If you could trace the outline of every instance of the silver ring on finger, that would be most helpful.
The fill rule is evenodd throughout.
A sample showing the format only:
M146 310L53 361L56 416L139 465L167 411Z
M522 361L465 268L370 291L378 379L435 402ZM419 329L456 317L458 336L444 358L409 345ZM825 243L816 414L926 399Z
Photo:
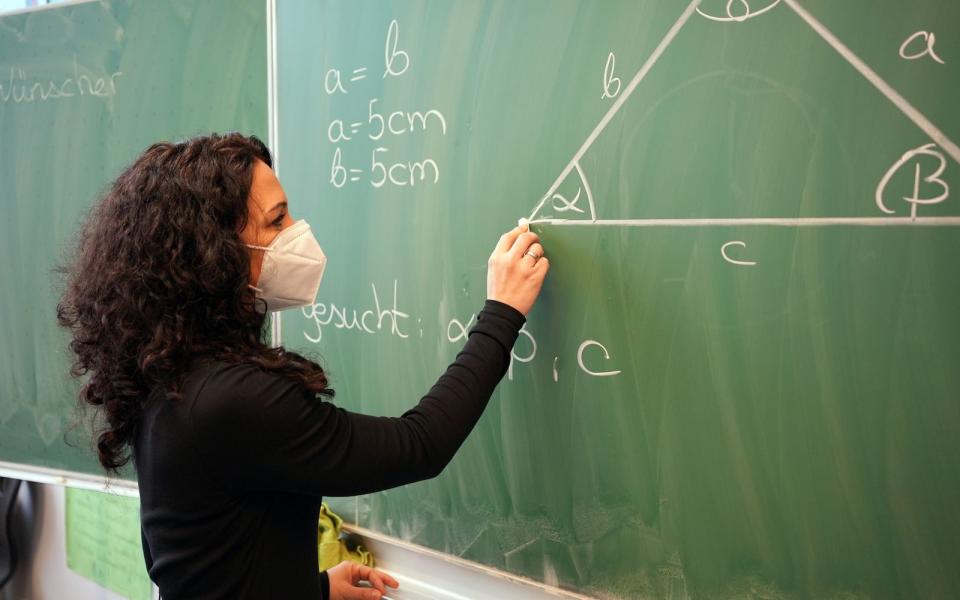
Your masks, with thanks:
M524 256L529 256L534 259L535 263L540 257L541 259L541 255L539 255L531 249L532 250L527 250L524 254Z

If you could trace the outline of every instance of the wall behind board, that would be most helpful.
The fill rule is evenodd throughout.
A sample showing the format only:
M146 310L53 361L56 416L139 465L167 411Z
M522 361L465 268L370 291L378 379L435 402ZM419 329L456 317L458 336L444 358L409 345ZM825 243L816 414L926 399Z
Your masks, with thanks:
M0 591L0 600L40 600L68 598L72 600L121 600L130 596L116 593L69 568L68 532L67 487L30 483L25 483L20 487L14 519L14 528L19 549L18 567L13 577ZM147 578L142 561L134 577ZM122 576L121 572L113 572L112 576Z
M612 597L790 597L945 597L957 593L960 549L960 403L960 274L960 210L950 192L958 183L960 37L947 25L960 22L960 5L947 1L810 0L561 2L323 3L291 0L278 5L279 171L296 216L309 219L330 260L316 305L283 315L283 342L322 360L345 408L397 416L416 402L453 358L485 297L485 261L497 237L521 217L533 217L553 266L547 284L516 345L512 365L476 430L438 479L377 494L334 501L334 507L364 527L572 590Z
M53 268L63 262L85 212L114 177L151 143L215 131L240 130L267 138L266 14L264 0L159 2L113 0L75 4L0 17L0 179L3 216L0 220L0 254L5 260L0 294L0 461L102 475L84 428L72 430L70 447L63 438L72 424L77 385L68 375L67 338L55 323L55 307L59 292Z

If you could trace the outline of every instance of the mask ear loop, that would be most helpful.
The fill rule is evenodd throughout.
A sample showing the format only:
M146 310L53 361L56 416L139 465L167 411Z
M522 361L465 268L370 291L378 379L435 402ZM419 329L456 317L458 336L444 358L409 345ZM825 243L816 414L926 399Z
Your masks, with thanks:
M247 247L264 251L265 253L270 250L269 247L255 245L249 244L245 244ZM248 287L259 293L263 293L262 289L248 283Z

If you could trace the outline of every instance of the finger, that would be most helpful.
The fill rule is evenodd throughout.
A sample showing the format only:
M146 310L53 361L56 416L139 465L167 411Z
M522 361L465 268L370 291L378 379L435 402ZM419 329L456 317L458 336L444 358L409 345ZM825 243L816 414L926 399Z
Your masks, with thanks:
M375 569L371 569L371 573L369 577L370 582L376 586L381 592L386 593L385 585L394 588L399 588L399 582L385 572Z
M540 243L534 243L524 252L523 256L532 258L536 261L544 256L544 249Z
M386 592L379 573L371 567L358 564L355 568L353 575L355 580L354 583L357 583L357 580L367 581L382 594Z
M351 568L350 572L351 578L351 583L355 585L362 581L366 580L369 573L372 570L371 567L355 563L351 563Z
M534 267L536 269L543 272L544 277L549 269L550 264L548 258L544 257L538 260Z
M498 241L496 248L496 251L501 252L507 252L512 246L519 235L530 228L527 226L522 227L518 226L503 234Z
M346 600L379 600L382 595L380 592L374 589L363 587L352 586L345 589L340 589L340 597Z
M386 593L385 584L393 588L399 587L399 583L393 578L382 571L377 570L365 565L357 565L353 573L354 584L361 580L366 580L384 595Z
M378 572L382 575L384 581L388 587L396 589L400 587L400 583L394 578L388 574L381 571Z
M519 235L514 242L509 251L509 254L513 255L516 260L534 243L539 242L539 236L533 232L528 231Z
M367 578L367 579L374 588L378 590L382 594L386 594L386 589L382 578L378 572L373 569Z

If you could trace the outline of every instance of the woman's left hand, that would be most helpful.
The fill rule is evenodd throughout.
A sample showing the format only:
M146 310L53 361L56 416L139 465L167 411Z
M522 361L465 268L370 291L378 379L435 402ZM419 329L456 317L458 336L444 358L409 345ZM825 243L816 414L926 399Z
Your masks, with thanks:
M379 600L386 592L386 586L396 589L400 586L397 581L385 573L372 568L349 561L345 561L327 570L329 580L331 600ZM363 587L357 586L362 580L367 582L373 587Z

